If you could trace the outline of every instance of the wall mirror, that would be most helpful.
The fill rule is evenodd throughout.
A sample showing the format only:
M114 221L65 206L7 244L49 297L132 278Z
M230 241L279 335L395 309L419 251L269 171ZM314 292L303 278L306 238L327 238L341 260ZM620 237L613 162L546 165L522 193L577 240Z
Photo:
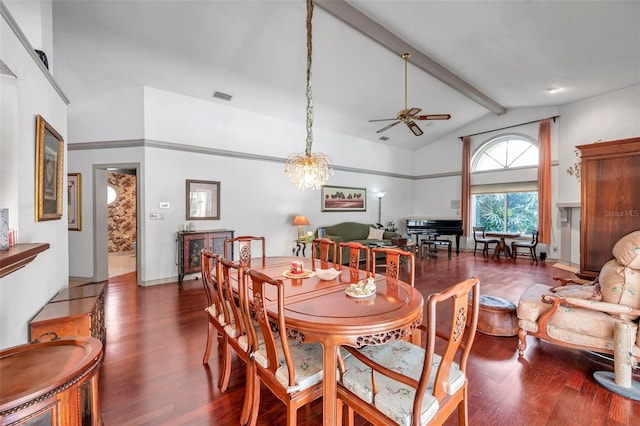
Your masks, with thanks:
M216 181L186 180L186 220L220 220L220 182Z

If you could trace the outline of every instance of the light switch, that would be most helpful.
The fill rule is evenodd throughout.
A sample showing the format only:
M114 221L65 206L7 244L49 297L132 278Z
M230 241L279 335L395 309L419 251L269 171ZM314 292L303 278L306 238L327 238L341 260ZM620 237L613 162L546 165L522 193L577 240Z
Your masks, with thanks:
M163 220L164 218L164 214L162 213L151 213L150 216L150 220Z

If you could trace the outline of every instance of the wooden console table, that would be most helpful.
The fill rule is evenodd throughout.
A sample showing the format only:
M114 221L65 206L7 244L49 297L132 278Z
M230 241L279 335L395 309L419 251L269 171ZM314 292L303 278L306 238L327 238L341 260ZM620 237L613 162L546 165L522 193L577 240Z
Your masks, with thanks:
M233 238L234 230L220 229L219 230L187 231L179 231L177 237L177 254L178 276L178 283L182 286L183 279L186 274L200 273L200 253L202 249L206 249L216 254L224 255L224 240Z
M30 324L30 332L31 340L37 339L41 335L48 332L54 332L59 336L90 336L98 339L106 345L106 330L104 314L104 304L106 284L99 283L70 288L61 290L33 319Z
M103 356L103 347L99 340L91 337L74 337L51 340L18 346L0 351L0 375L2 382L0 389L0 424L94 426L101 424L99 417L98 375Z

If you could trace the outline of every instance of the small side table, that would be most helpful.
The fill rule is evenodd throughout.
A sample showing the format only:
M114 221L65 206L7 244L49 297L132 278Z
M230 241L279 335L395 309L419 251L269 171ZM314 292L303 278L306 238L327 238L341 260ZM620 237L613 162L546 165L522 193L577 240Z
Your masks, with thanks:
M302 251L302 256L306 258L306 252L305 254L306 248L306 244L310 241L298 240L293 240L294 246L292 246L292 254L295 254L296 256L300 256L300 251Z

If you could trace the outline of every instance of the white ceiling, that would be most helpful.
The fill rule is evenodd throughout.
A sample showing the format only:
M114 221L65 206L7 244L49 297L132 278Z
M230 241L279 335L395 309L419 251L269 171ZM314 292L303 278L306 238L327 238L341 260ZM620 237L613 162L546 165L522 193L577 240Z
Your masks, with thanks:
M103 1L53 0L54 73L59 72L64 91L74 106L89 104L92 98L144 85L299 122L305 121L306 13L304 0L162 1L139 0ZM349 4L507 109L559 105L640 84L640 1L419 1L349 0ZM392 118L404 105L404 64L398 55L316 6L313 21L313 72L314 125L378 142L376 131L386 123L368 123L369 118ZM451 113L451 121L418 122L425 134L415 138L406 126L398 125L381 134L390 138L386 143L411 149L417 149L493 112L411 64L408 71L408 105L422 108L422 114ZM215 90L234 96L230 103L211 98ZM563 89L556 94L546 92L550 87Z

